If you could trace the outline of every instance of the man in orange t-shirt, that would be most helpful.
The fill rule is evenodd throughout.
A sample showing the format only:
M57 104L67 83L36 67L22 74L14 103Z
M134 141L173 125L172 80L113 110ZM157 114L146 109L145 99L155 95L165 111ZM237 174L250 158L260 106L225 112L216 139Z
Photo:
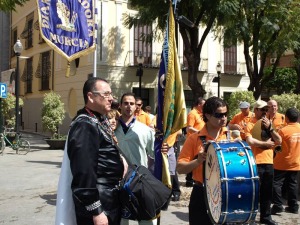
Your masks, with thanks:
M284 211L283 210L283 206L282 189L283 183L286 183L288 199L287 203L288 205L284 210L291 213L298 214L299 206L297 201L298 189L297 177L300 169L300 125L297 121L299 117L299 113L297 109L293 108L289 108L285 114L285 118L287 125L279 130L279 134L282 138L282 151L277 153L274 159L274 171L273 206L271 211L273 215Z
M201 97L199 97L194 104L194 106L192 110L189 113L187 117L187 127L186 129L187 133L187 137L194 133L199 132L197 131L201 130L205 123L204 124L202 112L203 106L206 100Z
M134 113L137 120L142 123L146 124L147 126L153 127L153 125L151 126L151 121L150 117L147 113L142 110L143 104L143 102L141 98L139 97L135 97L136 99L136 108L135 113Z
M266 102L261 100L257 100L254 105L254 110L255 118L254 116L245 129L245 135L247 143L251 146L257 165L258 172L260 180L260 222L266 224L273 225L277 224L273 219L272 221L271 212L272 195L273 183L274 170L273 167L273 147L275 147L275 144L281 144L281 138L279 134L273 129L271 122L266 116L268 110L268 106ZM262 132L267 134L262 138Z
M276 101L274 100L269 100L268 103L268 107L269 107L267 115L268 119L272 121L273 126L278 132L278 130L286 125L285 120L285 116L282 114L277 112L278 110L278 105Z
M245 135L244 130L247 125L251 119L253 115L253 114L250 110L250 103L244 101L239 104L239 109L240 107L241 112L235 115L229 123L228 126L230 130L236 130L240 131L240 135L243 140L245 140Z
M182 174L186 174L193 171L193 178L195 182L190 198L189 209L189 224L192 225L209 225L213 224L209 218L204 197L203 176L203 163L206 158L206 153L204 150L204 145L200 139L200 136L205 136L206 141L212 140L219 141L227 139L227 128L226 128L228 108L226 102L221 99L217 97L212 97L207 100L203 106L203 118L205 123L203 128L200 131L189 136L186 140L181 151L178 159L177 168L178 173Z

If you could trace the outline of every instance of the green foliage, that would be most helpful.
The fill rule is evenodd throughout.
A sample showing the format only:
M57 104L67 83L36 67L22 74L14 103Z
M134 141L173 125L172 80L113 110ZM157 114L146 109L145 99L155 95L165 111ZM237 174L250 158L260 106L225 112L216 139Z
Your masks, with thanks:
M7 97L8 98L2 99L2 106L1 108L5 123L4 125L10 127L15 127L15 120L16 122L15 113L16 100L15 96L8 92ZM19 107L21 108L24 104L23 100L20 97L19 99Z
M249 102L251 106L255 101L255 99L252 91L238 91L236 92L231 93L230 97L227 101L228 107L229 107L229 111L228 120L231 120L235 114L239 113L240 111L240 110L239 106L240 102L245 101Z
M218 20L217 28L220 32L219 37L224 40L224 46L229 46L234 45L238 42L243 43L244 47L244 52L248 74L250 79L250 84L247 90L252 90L256 99L258 99L264 87L265 82L272 78L281 56L288 49L292 49L300 44L299 31L300 26L298 17L300 12L299 0L286 0L288 1L273 0L243 1L239 0L239 8L236 14L226 14L226 18L222 20ZM269 56L276 58L273 71L266 76L265 77L263 68Z
M16 5L23 5L28 1L30 0L1 0L0 3L0 11L8 12L12 10L15 11L16 7Z
M300 95L298 94L289 93L289 94L274 95L269 99L275 100L278 104L278 112L285 114L286 110L291 107L295 107L296 108L300 111Z
M42 118L43 129L46 130L50 131L52 134L52 138L54 139L58 137L57 135L59 135L58 126L62 124L63 120L65 117L65 113L64 104L61 100L61 96L60 95L53 92L49 92L51 93L46 93L44 96L43 105L41 114Z
M273 78L269 80L265 83L265 87L269 90L271 89L275 89L277 94L280 95L280 94L293 92L296 88L297 82L297 74L294 68L277 68L275 72L275 76ZM270 67L268 68L266 68L264 73L267 75L272 72Z

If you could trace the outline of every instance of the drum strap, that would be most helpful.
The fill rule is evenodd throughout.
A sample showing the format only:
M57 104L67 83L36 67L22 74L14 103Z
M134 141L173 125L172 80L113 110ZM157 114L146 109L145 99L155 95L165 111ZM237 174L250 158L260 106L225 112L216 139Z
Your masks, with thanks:
M206 136L199 136L200 139L202 143L205 150L206 151L207 151L206 146L207 145ZM198 154L193 158L196 159L198 158Z
M199 137L202 142L204 149L205 149L207 144L206 137L207 136L199 136Z

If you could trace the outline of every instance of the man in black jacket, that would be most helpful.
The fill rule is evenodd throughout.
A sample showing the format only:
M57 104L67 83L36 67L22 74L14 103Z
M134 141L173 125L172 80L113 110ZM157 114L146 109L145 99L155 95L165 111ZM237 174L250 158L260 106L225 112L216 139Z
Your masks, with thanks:
M120 222L120 206L118 185L123 176L124 168L123 161L115 145L113 132L105 115L111 110L111 104L113 99L110 86L106 81L100 78L90 78L85 83L83 89L83 94L85 103L85 107L78 111L77 115L71 125L68 137L67 147L67 151L70 162L70 168L72 176L70 191L72 191L73 200L74 202L77 225L118 225Z

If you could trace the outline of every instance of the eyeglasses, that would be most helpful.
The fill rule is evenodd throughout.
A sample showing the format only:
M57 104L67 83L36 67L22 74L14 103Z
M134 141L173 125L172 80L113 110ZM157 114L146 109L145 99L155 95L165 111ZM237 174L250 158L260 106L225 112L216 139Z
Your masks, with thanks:
M131 105L135 105L135 103L133 102L123 102L122 104L126 105L124 106Z
M223 116L227 117L228 113L229 112L220 113L216 113L216 111L213 115L212 113L213 117L214 117L219 119L225 117Z
M142 104L135 104L138 106L142 106Z
M112 92L107 91L107 92L93 91L92 92L93 94L98 95L105 98L113 97Z

